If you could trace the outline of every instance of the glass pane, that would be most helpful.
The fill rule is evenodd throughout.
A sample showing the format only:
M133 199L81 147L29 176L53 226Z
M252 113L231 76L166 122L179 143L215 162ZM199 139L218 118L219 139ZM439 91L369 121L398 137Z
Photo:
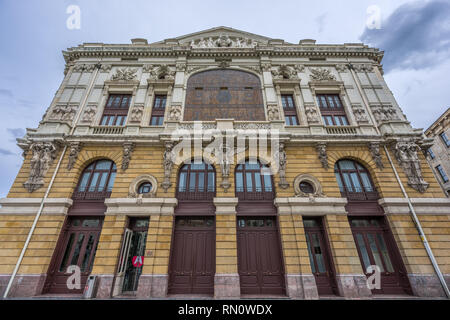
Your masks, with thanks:
M83 219L82 227L90 227L94 228L99 226L100 220L98 219L85 219L84 221Z
M349 125L349 124L346 117L344 116L339 117L341 118L341 121L343 125Z
M341 170L356 170L355 166L353 161L347 160L343 160L339 161L339 163Z
M114 107L119 107L120 101L120 96L115 96L114 101Z
M286 125L289 125L287 126L291 125L290 120L291 119L287 116L285 116L285 121Z
M191 166L191 170L205 170L205 163L193 163Z
M263 175L264 182L264 186L265 192L272 192L272 185L271 176L267 174L265 175Z
M204 172L200 172L199 174L198 172L198 192L202 192L204 191L204 187L205 179Z
M332 116L326 116L327 122L327 124L331 126L331 125L335 125L333 123Z
M116 173L114 172L112 172L109 179L107 190L107 192L111 192L113 187L114 182L116 175Z
M335 122L337 126L339 126L343 125L340 121L340 117L334 117Z
M253 192L253 186L252 177L252 173L247 172L246 175L246 186L247 192Z
M345 186L349 192L353 192L353 189L352 184L351 184L349 175L346 173L344 173L342 174L344 178Z
M90 176L91 172L85 172L83 175L81 180L80 183L78 191L80 192L84 192L86 188L87 183Z
M337 171L335 174L338 185L341 192L345 191L344 190L344 187L342 182L340 174Z
M177 191L181 192L185 192L186 190L186 177L187 173L186 172L182 172L180 173L179 184L179 190Z
M380 234L376 234L377 238L383 258L384 261L388 272L394 272L394 269L391 262L388 251L387 252L387 247L384 240L383 236Z
M313 233L312 235L313 241L313 251L315 255L316 261L318 265L318 270L321 274L322 273L326 272L323 255L320 244L320 241L317 233Z
M157 125L157 117L152 116L151 121L151 125Z
M351 179L355 188L355 192L363 192L362 187L359 181L358 176L356 172L352 172L351 174L350 172Z
M102 161L98 161L96 165L96 170L109 170L111 166L111 161L107 160L100 160Z
M89 265L88 265L93 247L94 243L94 239L95 239L94 235L90 235L88 241L86 248L86 249L82 263L81 268L81 272L86 272L84 271L88 270Z
M366 172L360 172L360 175L366 192L372 192L373 190L370 180Z
M111 96L108 98L107 107L111 107L113 101L113 97Z
M147 183L143 183L139 186L138 191L139 194L145 194L150 192L152 188L152 185L150 183L146 182Z
M165 119L161 116L162 117L158 117L157 121L158 119L157 125L161 126L162 124L163 126L163 119Z
M297 117L296 116L292 116L291 119L291 125L298 125Z
M375 238L373 234L367 234L367 236L370 248L372 252L373 257L377 266L380 268L381 272L384 272L384 269L383 264L381 260L380 254L376 245Z
M196 178L196 174L192 172L191 171L189 178L189 192L194 192L195 190Z
M311 250L311 245L309 237L309 236L306 232L305 236L306 236L308 252L309 255L311 268L313 273L317 272L315 266L314 261Z
M101 125L106 125L107 123L108 117L107 116L103 116L102 118Z
M68 241L64 255L59 269L60 272L64 272L67 265L67 261L72 248L73 243L74 239L75 233L71 233Z
M71 261L70 265L77 265L79 256L82 246L85 236L84 234L79 234L79 235L73 255Z
M358 234L360 233L356 234L357 242L357 244L361 253L362 258L364 266L364 273L366 273L367 267L371 265L367 250L366 248L362 234Z
M109 119L108 126L112 126L114 123L114 119L115 117L114 116L110 116Z
M91 181L88 191L90 192L94 192L96 190L96 186L99 175L99 172L95 172Z
M334 98L335 102L337 107L341 108L342 106L340 101L339 96L335 95Z
M328 96L328 102L330 107L333 108L335 107L333 99L333 96Z
M238 226L242 228L245 227L245 220L243 219L239 219L238 222Z
M326 108L327 106L326 99L324 95L322 95L320 96L321 102L321 107Z
M238 192L242 192L244 191L243 182L243 176L241 172L236 172L236 191Z
M214 172L209 172L208 175L208 190L206 191L210 192L214 192L215 188L215 185Z
M108 174L109 173L105 172L101 174L100 181L98 188L98 191L101 192L104 190L106 182L107 176L108 178Z
M121 107L124 108L128 108L129 101L129 97L125 96L124 96L122 100Z
M260 173L258 171L257 174L256 172L254 176L255 178L255 191L258 192L262 192L261 179Z

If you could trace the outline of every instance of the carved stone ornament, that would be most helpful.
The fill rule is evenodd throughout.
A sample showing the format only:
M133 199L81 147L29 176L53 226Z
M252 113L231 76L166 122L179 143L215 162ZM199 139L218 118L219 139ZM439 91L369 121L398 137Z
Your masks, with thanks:
M144 107L143 105L136 105L132 108L130 116L130 122L135 123L140 123L142 119Z
M128 169L131 158L134 148L134 143L130 142L125 142L123 145L123 150L122 165L121 167L124 171Z
M378 142L369 142L368 145L369 150L376 165L378 169L383 169L384 165L383 167L382 158L380 152L380 143Z
M284 142L279 144L278 159L279 175L280 179L279 186L283 189L289 188L289 184L286 179L286 174L287 156L285 150Z
M251 39L239 37L235 37L231 38L226 35L221 35L217 37L200 38L199 40L192 40L189 45L193 48L253 48L257 46L257 42Z
M271 67L272 67L270 62L264 62L262 63L261 64L261 68L263 71L264 72L271 72Z
M417 154L419 147L416 143L412 142L398 141L394 146L395 155L398 162L402 168L408 179L408 185L420 192L423 193L425 192L429 185L423 178L422 174L421 169L420 161Z
M312 202L313 201L315 197L325 197L325 195L322 190L322 186L317 178L310 174L299 174L294 180L294 188L295 196L298 197L308 197L312 198ZM307 193L303 192L300 188L300 183L303 183L301 182L306 182L310 184L313 188L313 193Z
M269 121L280 120L279 108L278 105L268 105L267 109L268 119Z
M116 81L129 81L136 80L138 68L118 68L116 72L111 78L111 80Z
M44 179L45 175L52 164L56 156L57 147L54 143L48 142L37 142L32 144L30 148L32 152L32 157L30 163L30 171L28 180L24 184L24 186L30 193L38 189L44 185Z
M371 72L373 68L371 64L353 64L352 67L356 72Z
M95 105L88 105L85 109L81 119L82 122L86 123L90 123L94 120L97 110L97 106Z
M230 65L230 61L225 59L219 59L221 60L217 60L215 61L219 63L218 64L219 68L220 68L224 69L229 67Z
M372 111L375 118L378 123L380 123L390 121L395 121L400 120L400 119L395 109L392 105L386 105L382 106L376 105L378 106L372 106Z
M358 123L367 123L369 122L367 114L365 108L360 105L352 105L353 115L354 113L355 118Z
M314 105L310 105L310 106L305 105L305 112L308 123L319 123L320 121L320 117L316 107Z
M66 122L72 122L75 116L78 106L68 105L57 105L52 108L50 113L48 117L49 120L56 120Z
M69 160L68 162L67 169L70 171L73 167L78 157L78 155L81 149L81 145L82 146L80 142L71 142L69 146L69 157L68 155Z
M332 74L330 70L323 68L312 68L310 69L311 73L310 78L314 81L335 81L336 79L334 75Z
M318 157L321 163L323 168L327 170L329 166L328 165L327 150L326 143L317 143L316 148L316 149L318 153Z
M133 198L151 198L155 197L157 190L158 186L157 183L157 179L153 176L149 174L145 174L137 177L131 182L129 188L128 197ZM150 192L142 194L139 194L138 190L139 188L143 183L150 183L152 187L151 188Z
M112 65L110 64L102 64L100 68L100 71L106 73L110 72L112 68Z
M149 72L150 74L149 80L174 80L175 76L175 71L170 67L166 64L161 64L163 65L145 65L144 68L144 72Z
M294 67L286 65L282 65L272 70L271 71L272 75L274 79L288 79L292 80L294 79L298 79L298 76L296 71Z
M337 71L343 73L347 71L348 67L346 64L337 64L335 67Z
M165 147L165 151L163 156L164 174L164 179L161 185L165 192L167 192L168 188L172 185L170 182L170 177L172 169L174 162L174 158L173 149L174 145L173 142L166 142Z
M234 155L234 151L229 145L222 143L221 148L221 152L219 155L219 162L221 167L222 175L222 179L221 186L224 190L225 194L231 186L230 179L229 181L230 170L230 166Z
M181 120L181 116L182 106L180 105L172 105L169 110L169 116L168 114L169 121L179 121Z

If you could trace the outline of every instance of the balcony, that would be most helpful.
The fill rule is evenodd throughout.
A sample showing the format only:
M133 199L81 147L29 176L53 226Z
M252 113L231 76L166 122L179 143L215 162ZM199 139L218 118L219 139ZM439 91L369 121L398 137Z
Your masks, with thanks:
M97 126L92 128L92 134L97 135L119 135L123 134L124 128L123 126Z
M358 127L350 126L327 126L326 128L327 134L338 135L355 135L358 133L357 128Z

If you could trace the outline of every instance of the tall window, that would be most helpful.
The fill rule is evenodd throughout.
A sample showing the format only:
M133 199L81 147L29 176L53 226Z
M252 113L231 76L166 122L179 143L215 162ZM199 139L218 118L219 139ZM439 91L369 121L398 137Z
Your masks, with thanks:
M435 157L435 155L432 150L431 147L428 149L428 153L431 159L434 159Z
M448 147L450 147L450 141L444 132L440 134L440 136L443 141L446 145Z
M155 95L155 96L150 123L150 125L155 126L159 126L163 125L165 109L166 105L167 96L165 95Z
M449 179L441 165L437 165L439 166L436 166L436 169L439 173L441 177L441 178L443 181L445 183L449 181Z
M374 187L368 172L364 167L357 162L350 160L340 160L335 165L335 175L342 195L345 196L351 200L374 200L378 198L378 195Z
M237 166L235 176L235 184L237 197L242 200L268 200L273 199L274 193L272 181L272 177L270 174L269 168L255 161L251 162L246 160L246 162Z
M299 124L297 114L296 107L294 102L293 95L281 95L281 99L285 117L285 121L287 126L297 125Z
M117 170L115 163L109 160L100 160L91 164L83 171L77 187L73 195L73 199L97 199L106 198L110 196L113 186Z
M111 94L108 98L103 114L103 116L101 121L101 125L108 126L121 126L125 125L129 107L131 100L131 94Z
M193 163L184 165L180 170L178 182L177 198L181 200L211 200L215 195L215 172L213 167L209 164L203 162L199 163Z
M339 95L335 94L318 94L316 98L317 98L317 102L319 106L324 123L328 126L345 126L349 125L344 108L339 97Z

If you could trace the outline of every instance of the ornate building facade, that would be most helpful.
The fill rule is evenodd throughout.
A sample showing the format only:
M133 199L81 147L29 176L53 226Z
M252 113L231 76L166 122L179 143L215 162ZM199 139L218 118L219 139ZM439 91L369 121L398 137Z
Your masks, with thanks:
M143 39L133 39L131 45L88 43L63 51L66 64L64 80L38 126L17 142L24 151L24 163L7 197L0 200L0 292L11 298L49 294L81 294L89 276L96 276L95 298L130 296L148 298L198 294L219 298L286 296L295 299L312 299L332 295L348 298L368 298L382 294L445 297L445 281L450 281L450 200L445 197L423 154L431 144L421 130L412 128L383 79L382 52L362 44L324 45L308 39L293 44L225 27L221 27L149 44ZM381 281L371 287L367 280L375 272ZM79 272L82 286L75 286L72 276Z

